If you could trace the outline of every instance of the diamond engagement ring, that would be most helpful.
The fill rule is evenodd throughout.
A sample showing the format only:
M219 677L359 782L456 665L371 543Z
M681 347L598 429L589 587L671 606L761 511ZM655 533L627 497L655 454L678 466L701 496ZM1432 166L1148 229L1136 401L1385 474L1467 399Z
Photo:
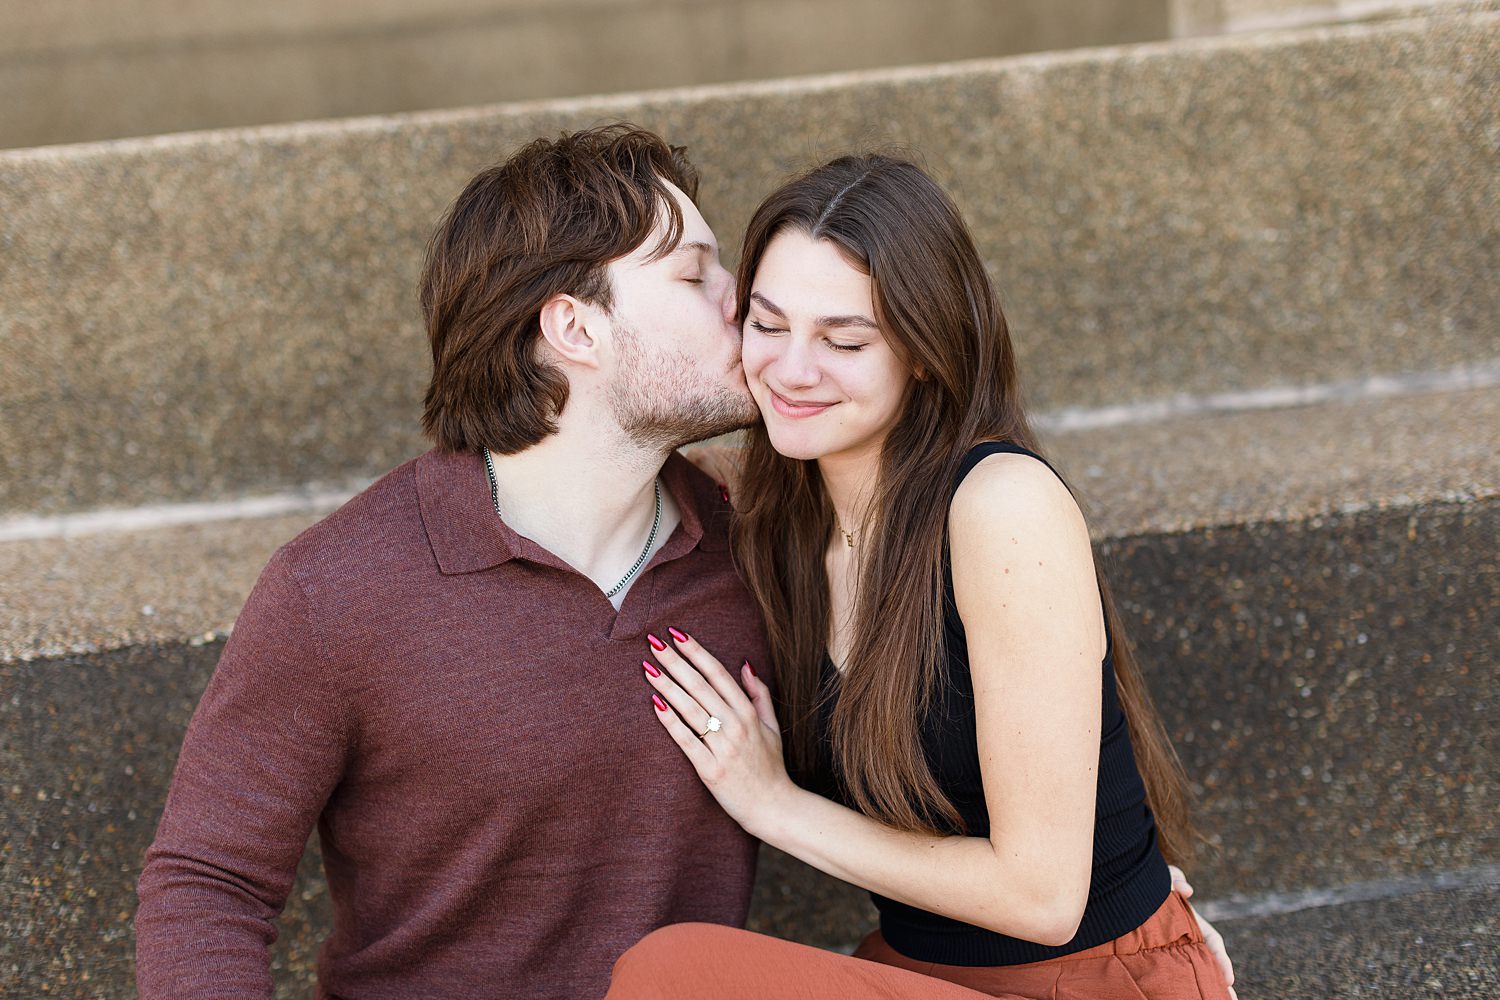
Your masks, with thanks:
M711 715L707 718L705 730L697 736L700 740L704 739L709 733L718 732L722 727L722 722L716 717Z

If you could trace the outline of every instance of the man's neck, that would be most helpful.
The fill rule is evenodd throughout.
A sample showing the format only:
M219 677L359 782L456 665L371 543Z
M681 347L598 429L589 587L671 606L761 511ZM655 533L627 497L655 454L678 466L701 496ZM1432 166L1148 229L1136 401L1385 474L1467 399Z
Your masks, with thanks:
M608 591L634 565L649 535L655 511L655 483L668 454L643 448L619 434L588 433L583 425L565 423L558 432L524 451L511 455L492 455L502 516L507 526L551 552ZM653 549L664 543L679 522L679 513L669 492L663 487L661 517Z

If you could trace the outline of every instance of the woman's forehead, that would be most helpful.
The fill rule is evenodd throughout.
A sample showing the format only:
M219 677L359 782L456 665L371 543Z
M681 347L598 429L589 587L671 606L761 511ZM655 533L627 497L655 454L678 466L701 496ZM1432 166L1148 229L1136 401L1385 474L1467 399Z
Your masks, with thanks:
M814 239L799 230L784 231L773 239L762 256L754 276L753 292L783 310L791 309L822 313L833 311L841 313L868 311L873 308L873 288L869 276L850 262L836 245L826 239Z

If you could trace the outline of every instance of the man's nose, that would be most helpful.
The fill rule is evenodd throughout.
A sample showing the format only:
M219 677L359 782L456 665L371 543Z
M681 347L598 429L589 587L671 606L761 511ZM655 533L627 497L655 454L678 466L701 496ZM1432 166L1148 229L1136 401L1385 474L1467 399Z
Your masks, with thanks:
M726 324L735 325L738 317L738 306L734 283L732 277L726 285L722 300L723 314Z

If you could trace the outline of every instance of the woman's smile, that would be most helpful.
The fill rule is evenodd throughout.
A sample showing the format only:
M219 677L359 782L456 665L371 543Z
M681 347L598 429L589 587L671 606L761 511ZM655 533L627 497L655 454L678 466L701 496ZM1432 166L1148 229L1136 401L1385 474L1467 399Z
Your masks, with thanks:
M773 408L779 415L793 419L800 419L819 415L836 403L830 402L822 402L807 400L794 400L786 397L767 386L767 390L770 394Z

